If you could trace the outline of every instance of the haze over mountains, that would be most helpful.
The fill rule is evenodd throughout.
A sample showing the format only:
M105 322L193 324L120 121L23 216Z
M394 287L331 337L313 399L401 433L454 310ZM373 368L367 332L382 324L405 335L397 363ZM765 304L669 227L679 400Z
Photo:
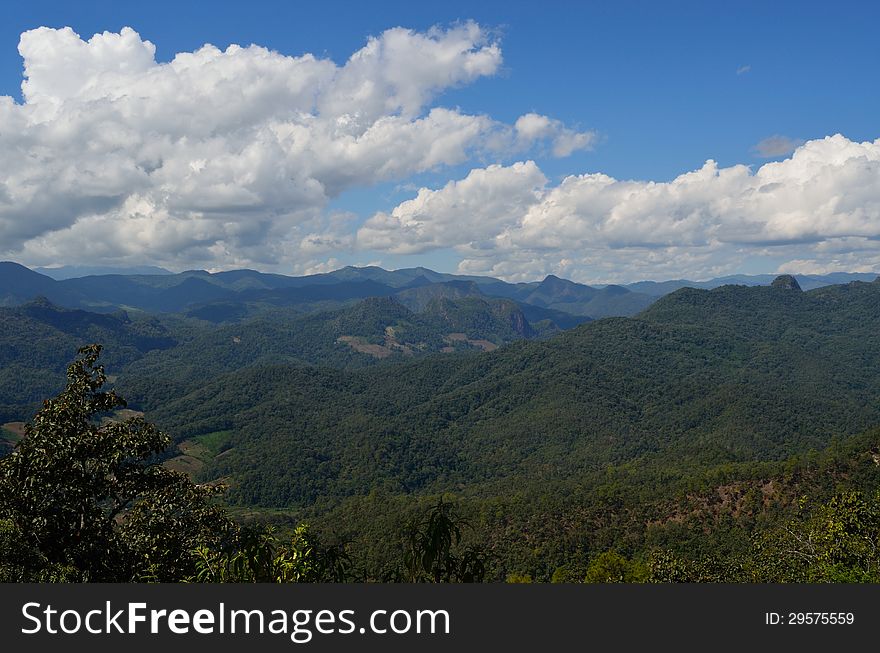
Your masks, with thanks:
M592 287L550 275L543 280L529 283L508 283L494 278L438 273L423 267L388 271L378 267L347 267L328 273L296 277L242 270L213 273L197 270L173 274L160 268L120 269L73 267L43 269L46 275L11 262L1 262L0 267L0 306L15 306L42 295L60 306L108 313L120 309L153 312L178 312L188 310L222 313L222 303L231 302L248 306L306 306L318 302L345 302L369 297L398 295L418 304L433 295L507 298L529 306L593 318L632 315L644 309L659 297L683 287L711 289L726 284L769 285L776 275L736 275L704 281L675 280L665 281L643 281L630 284ZM795 275L804 290L852 281L871 281L877 276L872 273L835 273L827 275Z
M282 364L349 369L439 354L487 352L518 340L546 339L596 318L633 316L647 309L666 293L682 294L681 288L716 288L730 281L742 286L771 284L771 275L728 277L704 282L676 281L635 283L625 286L590 287L550 275L541 281L514 284L491 278L445 274L422 268L389 271L376 267L347 267L330 273L296 277L242 270L214 273L191 271L175 274L102 274L56 280L12 262L0 263L1 345L0 413L8 419L26 419L35 403L59 386L64 367L79 346L91 341L105 344L105 363L118 372L137 362L138 368L165 378L169 388L248 367ZM795 277L799 288L807 291L837 283L874 280L870 273ZM664 310L662 301L648 315Z

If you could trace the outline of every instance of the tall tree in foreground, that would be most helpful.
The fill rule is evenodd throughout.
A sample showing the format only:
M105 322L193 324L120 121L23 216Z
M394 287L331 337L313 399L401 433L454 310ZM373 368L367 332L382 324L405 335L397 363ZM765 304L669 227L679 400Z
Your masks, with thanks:
M80 349L78 358L67 368L67 387L55 398L45 401L14 452L0 462L0 580L121 582L139 580L172 581L184 579L195 573L198 547L227 548L236 536L236 527L210 499L219 489L192 483L187 476L159 465L157 456L171 444L169 437L138 416L122 421L98 420L110 411L125 406L125 401L112 391L101 391L107 377L97 361L102 347L93 345Z

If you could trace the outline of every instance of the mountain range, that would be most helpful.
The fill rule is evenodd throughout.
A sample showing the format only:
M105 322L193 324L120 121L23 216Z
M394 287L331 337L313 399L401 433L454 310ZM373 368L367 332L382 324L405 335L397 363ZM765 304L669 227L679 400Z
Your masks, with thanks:
M201 437L226 431L232 450L210 474L238 476L236 496L247 504L303 507L317 500L363 493L380 483L393 484L402 492L447 491L463 486L476 493L542 480L596 479L609 464L676 469L680 475L717 464L782 459L810 447L825 447L835 435L851 435L880 422L880 334L880 283L857 282L807 291L780 283L772 287L723 286L713 290L683 289L665 297L635 318L611 318L587 323L546 340L522 341L485 355L401 361L390 374L387 366L348 371L273 364L228 366L221 375L216 367L208 368L211 381L197 380L172 401L152 402L144 389L135 393L160 422L181 437ZM319 476L307 469L314 456L326 461ZM173 375L172 368L162 368L161 377Z
M123 274L113 268L47 268L57 279L12 262L0 262L0 306L16 306L42 295L60 306L99 312L112 312L118 309L167 313L190 311L224 321L224 316L242 317L266 306L292 306L308 311L318 308L336 307L345 302L378 296L389 296L404 292L411 302L418 302L416 290L438 284L452 284L443 292L466 296L511 299L521 304L591 318L633 315L646 308L659 297L683 287L711 289L723 285L769 285L774 275L739 275L698 282L685 280L638 282L626 285L589 286L550 275L541 281L526 283L508 283L494 278L437 273L426 268L413 268L388 271L378 267L346 267L333 272L297 277L264 273L247 269L213 273L195 270L174 274L160 268L141 268L139 272ZM797 275L797 280L804 290L852 281L872 281L877 275L866 273L836 273L827 275ZM434 290L423 290L420 295L427 298Z
M442 274L425 269L344 268L332 273L293 278L248 270L145 275L111 274L56 280L11 262L0 264L0 415L0 446L8 449L42 399L64 387L64 367L82 344L100 342L112 386L137 410L171 434L176 444L164 463L204 481L228 484L227 502L243 515L276 519L282 524L309 520L322 533L346 540L378 569L387 561L382 543L393 519L441 496L454 495L472 516L473 535L493 550L491 577L502 580L513 572L546 580L609 549L638 558L660 547L686 555L723 555L749 546L751 536L794 515L800 492L822 497L837 487L880 487L880 355L880 283L871 275L734 277L731 283L671 281L592 287L551 276L531 284Z

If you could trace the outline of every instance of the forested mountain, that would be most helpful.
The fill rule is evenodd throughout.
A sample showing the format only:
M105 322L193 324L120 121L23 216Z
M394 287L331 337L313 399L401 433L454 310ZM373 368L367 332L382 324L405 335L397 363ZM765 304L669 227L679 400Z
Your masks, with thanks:
M305 315L276 310L236 323L201 330L174 349L152 352L122 374L120 382L134 398L143 398L146 405L178 395L194 384L200 386L219 375L246 369L259 369L280 364L321 368L352 369L395 363L435 354L449 357L456 353L473 354L491 350L516 340L534 338L559 329L547 320L532 325L513 301L467 297L456 300L439 298L432 300L417 314L393 298L370 298L343 309ZM163 378L164 391L152 388L155 378Z
M29 417L38 402L56 392L64 383L63 375L66 365L84 343L95 342L107 343L106 366L119 372L130 363L139 359L147 351L168 349L178 343L166 325L154 318L142 316L132 319L127 313L100 314L62 308L53 304L45 298L39 298L31 302L12 308L0 308L0 423Z
M515 340L549 336L586 319L535 308L532 323L514 301L476 296L460 296L434 292L411 310L394 297L376 297L366 290L367 299L346 301L344 308L304 314L290 307L261 304L251 312L245 307L235 320L227 313L241 308L242 304L207 304L184 315L148 315L119 311L109 314L62 308L44 298L13 308L0 308L0 417L5 421L22 419L31 413L35 402L58 388L66 364L82 343L99 342L105 345L106 365L123 378L152 386L159 377L165 390L179 389L184 381L202 383L218 374L261 365L293 364L342 368L354 368L439 353L487 351ZM374 291L376 283L368 282L343 282L340 286L366 285ZM315 287L282 289L302 293ZM216 312L225 312L223 319L214 319Z
M682 288L658 299L633 317L588 318L576 315L597 301L642 302L645 296L614 286L598 289L552 277L531 285L449 277L421 269L391 272L363 267L298 279L249 271L145 276L100 276L57 282L17 266L4 266L6 298L17 306L0 309L0 423L24 419L62 384L64 365L85 342L104 343L103 362L119 392L171 434L179 447L168 462L204 481L223 479L232 486L226 499L243 511L275 515L282 523L307 517L320 531L348 539L379 568L386 562L378 533L394 518L454 493L479 526L473 534L495 550L494 578L522 572L547 581L571 561L577 574L602 551L639 561L659 547L682 553L741 554L756 533L769 532L793 511L801 492L826 497L842 486L870 490L880 454L880 374L880 283L853 282L803 290L802 278L781 277L766 286L726 285L711 289ZM103 296L102 312L62 307L50 296L22 303L22 296L39 290L81 305ZM155 313L114 308L122 300L152 307Z
M623 547L611 525L604 524L600 543L592 540L585 519L614 501L638 535L629 550L647 545L631 514L659 501L669 509L688 488L711 489L712 480L760 479L772 465L880 424L880 335L880 284L859 282L802 292L787 282L768 287L727 286L712 290L683 289L665 297L637 317L605 319L584 324L548 340L520 341L478 356L448 355L406 360L392 366L340 369L264 362L238 370L233 364L207 381L183 377L170 395L151 389L150 377L174 382L173 366L154 374L143 366L140 385L123 379L120 388L190 450L199 446L202 480L223 477L233 485L228 499L236 503L309 514L319 523L357 523L359 528L393 502L408 503L449 491L463 497L479 511L515 504L516 519L528 522L548 509L537 504L549 500L561 520L576 520L581 546ZM368 302L350 324L340 314L334 323L343 330L372 323ZM503 545L505 560L526 560L517 540ZM537 536L541 547L562 546L554 529ZM404 306L385 299L398 312L397 319L411 318ZM545 564L545 554L522 565ZM385 498L376 503L368 497L380 490Z
M324 311L341 307L369 297L397 296L405 304L418 310L428 296L439 295L451 297L474 296L511 299L519 303L523 311L532 311L531 322L546 319L549 315L538 316L536 309L551 310L571 316L594 318L633 315L646 308L659 297L682 287L712 288L727 284L769 285L773 278L769 275L727 277L699 282L683 280L662 282L644 281L622 286L615 285L592 287L550 275L540 282L510 283L487 277L446 274L423 268L414 268L389 271L376 267L347 267L328 273L294 277L243 269L214 273L196 270L173 274L159 268L124 269L112 274L101 268L46 269L58 280L11 262L0 262L0 306L16 306L42 295L61 306L99 312L112 312L119 309L152 313L184 313L216 323L241 319L278 306L294 308L300 312ZM796 277L804 290L855 280L872 281L873 275L836 273L824 276L810 275ZM569 318L551 319L563 329L561 321L572 323ZM84 276L88 272L102 272Z
M69 306L77 306L82 299L75 293L71 292L59 285L59 283L52 279L13 262L0 262L0 306L14 306L26 303L40 296L46 297L56 302Z
M880 375L880 284L855 283L805 292L774 287L724 287L711 291L683 289L663 299L637 318L606 319L584 325L546 341L522 342L479 357L428 360L398 365L392 375L384 368L346 374L277 366L230 373L159 409L155 416L181 437L225 430L235 447L214 473L239 475L237 495L243 502L274 506L301 506L318 498L363 493L380 482L406 492L450 490L459 485L493 487L532 480L594 476L610 464L660 465L679 474L700 465L778 459L828 443L833 436L855 433L880 422ZM312 458L327 462L308 473Z

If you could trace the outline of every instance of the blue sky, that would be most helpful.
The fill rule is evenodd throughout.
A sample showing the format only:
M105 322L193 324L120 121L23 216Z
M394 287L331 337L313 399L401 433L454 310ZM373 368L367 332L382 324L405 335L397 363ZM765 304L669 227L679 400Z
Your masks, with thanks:
M389 213L423 186L435 191L475 169L533 159L547 181L542 192L552 192L566 176L602 173L617 180L668 182L713 160L721 170L741 163L755 170L768 161L787 159L798 144L838 133L854 144L878 139L880 39L876 37L880 5L862 2L775 2L561 3L547 2L344 3L238 2L172 3L171 2L5 3L0 11L0 92L21 104L22 58L17 50L20 34L38 26L71 27L83 38L129 26L156 45L155 61L161 63L210 43L224 49L230 44L257 44L291 57L311 53L341 65L371 37L397 25L419 32L473 20L502 51L503 61L491 74L443 89L421 111L438 105L512 126L523 114L542 114L575 132L593 133L592 146L563 157L549 156L546 149L481 152L463 159L348 186L319 207L324 213L351 212L354 231L377 212ZM601 248L578 263L576 248L545 255L558 237L519 258L529 275L557 271L594 282L623 278L611 270L667 252L663 263L638 269L643 275L675 276L677 256L682 273L766 272L788 261L802 261L807 268L875 268L874 248L863 243L876 237L864 224L866 209L875 223L873 196L865 199L859 223L847 229L828 228L827 233L811 234L778 226L779 212L759 218L775 226L767 236L728 239L716 262L711 247L717 228L693 246L699 249L682 253L673 235L662 243L640 237L622 244L617 235L603 240L612 267L596 264ZM419 262L454 270L461 260L473 261L468 269L515 277L499 260L511 254L508 248L494 258L466 253L467 243L437 241L431 248L368 248L349 245L326 255L342 263L380 262L388 267ZM8 254L40 264L35 233L29 250L9 247ZM282 258L254 263L288 272L300 263ZM183 266L183 261L146 254L141 262ZM217 258L215 268L250 259L242 254ZM856 248L841 246L841 239L863 239ZM655 229L650 221L640 220L632 228ZM621 252L645 246L648 256ZM830 225L842 222L836 212L827 218ZM812 249L793 251L795 240ZM139 258L130 252L115 262Z

